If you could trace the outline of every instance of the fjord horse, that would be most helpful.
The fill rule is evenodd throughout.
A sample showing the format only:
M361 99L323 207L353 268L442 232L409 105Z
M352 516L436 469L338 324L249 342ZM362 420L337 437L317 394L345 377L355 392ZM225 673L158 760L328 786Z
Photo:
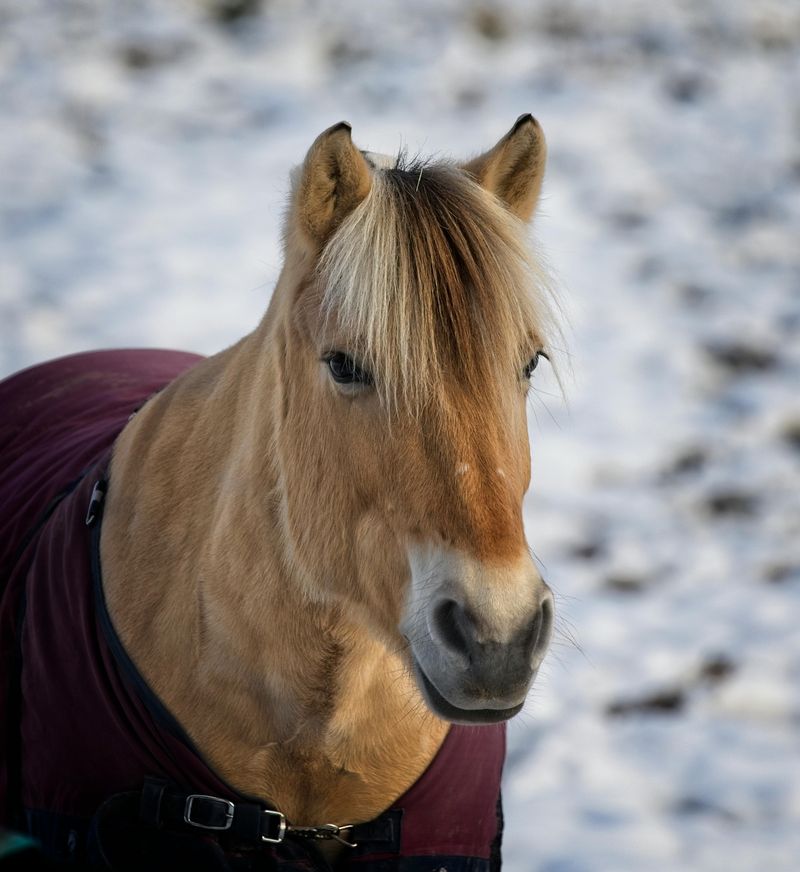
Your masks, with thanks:
M147 401L121 432L113 447L99 548L103 592L114 630L135 667L217 774L239 794L264 799L296 825L369 821L381 814L430 767L453 724L483 725L501 723L519 712L549 643L553 617L552 596L533 563L523 529L522 502L531 474L525 402L532 370L548 349L549 316L544 281L525 239L542 184L546 146L539 124L527 114L489 151L463 165L387 159L355 148L345 122L322 132L294 174L285 231L285 263L266 314L256 329L229 349L196 363Z

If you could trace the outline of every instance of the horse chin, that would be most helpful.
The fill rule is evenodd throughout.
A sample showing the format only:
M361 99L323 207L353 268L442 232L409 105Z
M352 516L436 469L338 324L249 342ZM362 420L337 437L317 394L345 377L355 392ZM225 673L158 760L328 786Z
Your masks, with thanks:
M508 708L480 708L468 709L457 706L446 699L427 676L416 658L413 658L414 671L418 685L429 708L434 714L443 719L453 723L469 725L484 725L498 723L508 720L520 712L524 704L524 700L518 704Z

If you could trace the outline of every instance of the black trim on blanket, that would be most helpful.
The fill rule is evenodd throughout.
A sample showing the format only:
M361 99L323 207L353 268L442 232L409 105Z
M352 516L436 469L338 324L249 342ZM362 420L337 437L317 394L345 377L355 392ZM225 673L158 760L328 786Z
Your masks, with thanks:
M160 727L177 738L208 765L192 740L174 716L155 693L132 660L123 645L116 631L108 610L103 588L100 555L100 542L105 503L104 499L95 508L95 512L90 529L90 564L95 601L96 616L106 642L120 670ZM107 490L109 482L108 476L104 474L97 480L104 482ZM238 795L236 791L230 791Z
M501 792L498 796L496 808L497 826L497 831L491 846L490 865L491 872L500 872L502 865L502 841L504 826L504 816Z

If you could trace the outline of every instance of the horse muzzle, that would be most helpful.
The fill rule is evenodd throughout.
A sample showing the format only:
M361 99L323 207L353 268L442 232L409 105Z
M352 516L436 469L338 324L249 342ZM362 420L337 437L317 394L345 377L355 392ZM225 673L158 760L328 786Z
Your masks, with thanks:
M402 629L408 639L417 683L430 709L439 716L453 722L479 724L506 720L519 712L546 653L552 633L554 609L552 593L528 560L504 569L483 567L462 555L455 561L461 570L460 577L453 576L453 557L443 560L440 554L432 569L429 560L415 567L426 570L417 574L412 560L412 595Z

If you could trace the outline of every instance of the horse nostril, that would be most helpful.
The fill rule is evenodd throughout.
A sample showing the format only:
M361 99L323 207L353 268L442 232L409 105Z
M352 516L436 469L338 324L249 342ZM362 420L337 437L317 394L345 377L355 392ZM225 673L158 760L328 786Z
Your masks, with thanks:
M458 655L464 659L469 660L469 653L472 646L470 640L474 638L475 633L473 620L465 608L453 599L446 599L437 605L433 611L431 625L432 636L444 647L452 653Z
M529 637L531 646L530 661L533 670L538 669L543 660L549 644L552 633L554 610L552 593L547 589L532 624Z

